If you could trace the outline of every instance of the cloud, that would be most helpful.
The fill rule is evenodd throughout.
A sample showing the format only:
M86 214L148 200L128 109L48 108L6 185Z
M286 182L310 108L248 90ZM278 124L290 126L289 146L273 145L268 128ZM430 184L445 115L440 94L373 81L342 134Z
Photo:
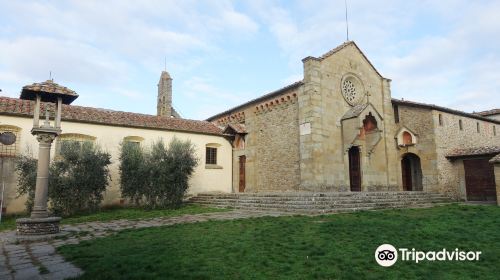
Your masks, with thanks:
M44 80L49 78L49 71L52 71L53 75L56 79L71 80L77 83L94 83L99 85L108 84L117 78L123 77L126 72L126 65L103 51L91 46L72 41L62 41L49 38L39 37L21 37L11 40L1 40L0 43L0 60L2 64L3 71L8 71L14 77L21 77L29 80L23 82Z
M246 98L249 96L253 96L253 94L240 92L228 92L227 90L214 86L214 80L207 77L192 77L184 82L183 86L183 97L189 99L192 107L196 110L195 117L200 119L204 119L228 109L248 101ZM176 96L174 92L174 99Z
M500 58L496 53L500 45L500 18L496 15L500 9L500 3L496 1L475 2L465 1L426 1L418 2L384 1L348 1L350 39L354 39L381 73L392 80L392 96L459 108L470 111L489 108L496 105L481 100L498 100L499 86L494 78L487 78L483 75L495 77L500 76L500 67L484 69L473 65L490 64ZM345 40L344 1L333 1L293 2L285 7L282 2L256 1L251 6L252 10L265 24L278 43L283 53L289 59L289 65L293 72L297 71L302 64L296 62L307 55L318 56L338 45Z
M302 79L302 57L322 55L345 40L344 0L290 1L255 0L246 2L220 1L202 1L146 0L139 3L130 0L88 1L0 1L3 13L0 22L0 85L4 95L17 96L22 85L47 79L49 70L53 72L56 80L73 87L82 95L82 102L108 102L115 99L120 101L98 105L102 107L121 106L122 111L127 106L146 112L154 112L154 95L156 75L163 69L165 57L168 68L180 88L176 105L189 116L207 116L260 95L266 87L272 87L277 81L286 84ZM358 0L348 2L350 35L384 76L393 79L392 92L393 96L457 108L479 110L495 106L490 100L497 101L500 87L496 79L500 74L498 50L500 46L500 19L497 15L500 5L499 1L398 1L394 0L378 1ZM263 65L274 64L267 69L247 62L260 60ZM142 92L146 101L137 104ZM246 80L256 78L254 85ZM248 92L243 86L259 92Z

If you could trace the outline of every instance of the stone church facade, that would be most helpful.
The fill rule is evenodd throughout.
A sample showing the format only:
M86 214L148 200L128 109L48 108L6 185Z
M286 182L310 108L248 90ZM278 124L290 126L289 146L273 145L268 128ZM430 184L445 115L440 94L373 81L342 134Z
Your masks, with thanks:
M166 71L162 72L158 86L157 116L78 106L62 106L63 133L56 141L52 153L54 157L63 141L96 142L112 155L111 183L105 195L105 205L123 202L119 189L119 143L130 141L145 145L159 139L168 141L174 137L194 142L200 162L190 182L189 194L208 192L236 193L247 192L344 192L411 191L437 192L452 197L465 200L500 200L500 113L498 109L472 114L438 106L391 98L391 80L382 76L354 42L347 42L319 57L307 57L303 59L304 75L302 80L216 115L204 121L182 119L172 106L172 78ZM25 197L17 197L16 176L14 170L14 158L28 149L34 150L37 146L31 133L33 105L30 101L0 96L0 132L13 131L19 139L13 147L0 144L0 157L4 165L4 205L9 213L23 211Z
M320 57L307 57L303 59L304 71L303 80L207 119L221 127L233 142L233 192L306 191L322 192L327 191L402 191L406 190L438 192L466 200L466 186L463 162L471 158L490 158L500 151L499 121L479 114L471 114L442 107L414 102L392 99L390 86L391 81L380 74L354 42L347 42Z

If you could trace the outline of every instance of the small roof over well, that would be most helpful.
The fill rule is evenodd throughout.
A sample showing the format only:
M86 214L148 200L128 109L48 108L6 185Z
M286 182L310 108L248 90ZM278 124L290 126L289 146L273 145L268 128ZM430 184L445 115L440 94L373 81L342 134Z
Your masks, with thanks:
M63 104L69 104L73 102L78 96L76 92L66 87L60 85L56 83L52 80L48 80L40 83L34 83L23 87L20 98L28 100L36 100L36 95L39 94L43 102L57 102L57 98L62 98Z

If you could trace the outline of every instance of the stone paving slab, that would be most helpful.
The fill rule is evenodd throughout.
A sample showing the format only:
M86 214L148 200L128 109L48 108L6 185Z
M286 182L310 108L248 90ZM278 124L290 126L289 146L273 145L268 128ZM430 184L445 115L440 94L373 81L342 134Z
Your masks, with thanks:
M60 235L49 238L42 238L34 241L23 239L21 244L17 244L20 240L15 238L15 231L0 232L0 280L7 279L59 279L74 278L83 274L83 271L69 262L65 261L63 257L56 252L56 248L64 245L75 244L87 240L108 236L125 229L135 229L152 227L167 226L182 223L191 223L202 222L212 220L229 220L268 216L275 216L290 215L290 213L274 212L239 211L208 213L170 217L162 217L140 220L117 220L106 222L93 222L71 225L62 225Z

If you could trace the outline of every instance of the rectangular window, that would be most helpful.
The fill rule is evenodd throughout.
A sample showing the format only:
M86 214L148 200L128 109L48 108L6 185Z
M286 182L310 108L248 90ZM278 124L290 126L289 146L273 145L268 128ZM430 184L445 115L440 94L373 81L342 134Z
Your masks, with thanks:
M68 151L77 149L78 150L82 150L85 145L86 147L86 145L90 147L93 143L93 141L85 140L75 140L63 139L59 139L58 141L58 145L56 145L56 155L59 155L66 154Z
M496 126L493 126L493 135L496 136Z
M463 127L462 120L459 120L459 129L462 130L463 130Z
M217 164L217 148L211 147L206 147L206 164L210 164L215 165Z
M400 119L399 121L399 109L397 105L393 105L393 106L394 113L395 123L399 123Z
M478 121L476 126L477 128L477 132L480 133L480 125Z
M443 123L442 114L439 114L438 117L440 127L441 125L442 127Z

